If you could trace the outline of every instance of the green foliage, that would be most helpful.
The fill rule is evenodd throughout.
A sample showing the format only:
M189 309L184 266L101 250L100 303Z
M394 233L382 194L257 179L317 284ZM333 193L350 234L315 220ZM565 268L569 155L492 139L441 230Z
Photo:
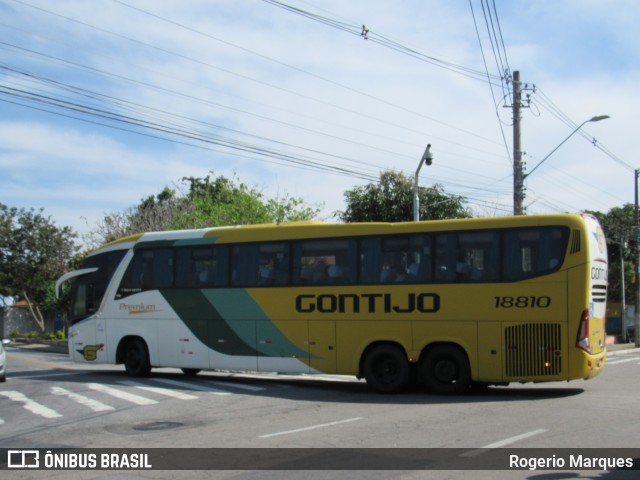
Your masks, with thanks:
M42 210L12 208L0 203L0 297L24 298L35 308L34 315L38 322L42 324L42 317L38 312L55 310L59 304L54 294L54 285L57 278L67 270L67 263L77 250L74 242L76 235L70 227L59 227L48 217L43 216Z
M184 186L185 193L179 194L167 187L157 195L142 199L140 204L130 208L126 212L107 215L92 235L91 239L96 246L129 235L142 232L264 223L285 222L313 219L319 212L319 208L308 207L302 199L289 197L266 198L260 191L241 182L235 177L230 179L224 176L215 177L208 175L204 177L184 177L181 181Z
M390 171L381 172L380 182L355 187L344 194L347 207L345 211L337 212L340 219L346 222L396 222L413 220L413 179L400 172ZM470 211L464 207L464 198L445 194L441 185L428 188L419 187L420 220L429 220L453 218L466 218L471 216Z
M238 225L248 224L267 223L273 220L270 216L262 194L243 183L237 183L223 176L212 179L210 175L203 178L188 177L181 180L189 184L189 191L186 200L181 207L176 228L201 228L211 226Z
M9 333L9 337L13 340L22 337L29 340L35 340L39 339L44 340L66 340L66 335L63 330L59 330L54 333L52 332L43 332L39 333L35 331L29 331L22 335L17 327Z
M596 216L603 228L608 244L609 276L608 300L614 302L620 302L622 298L622 291L621 286L622 280L621 269L624 268L625 296L627 303L635 302L635 271L633 265L635 244L632 233L635 223L634 217L635 209L634 205L629 203L619 207L614 207L606 213L591 211L585 212ZM622 253L623 263L620 262Z

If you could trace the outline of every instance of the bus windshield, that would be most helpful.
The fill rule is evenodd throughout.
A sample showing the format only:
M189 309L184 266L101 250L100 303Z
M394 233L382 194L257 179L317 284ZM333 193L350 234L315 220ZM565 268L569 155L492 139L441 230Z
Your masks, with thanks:
M71 325L95 313L99 307L103 299L104 295L114 273L127 251L125 250L117 250L91 256L87 258L81 270L88 272L77 276L72 281L71 306L69 318Z

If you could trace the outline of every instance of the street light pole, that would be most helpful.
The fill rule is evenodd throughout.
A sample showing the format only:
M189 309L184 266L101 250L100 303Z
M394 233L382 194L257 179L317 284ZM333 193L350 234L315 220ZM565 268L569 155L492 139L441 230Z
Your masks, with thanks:
M433 156L431 152L431 144L428 144L424 153L422 156L415 174L414 184L413 211L413 218L416 222L420 220L419 207L419 196L418 181L419 173L424 162L427 165L431 165L433 160Z
M514 215L520 215L524 214L524 209L523 205L524 197L524 181L558 149L587 123L591 122L595 122L610 118L608 115L595 116L583 122L576 128L557 146L534 167L531 171L526 174L522 172L522 166L520 153L519 130L518 126L517 136L514 132ZM514 123L520 125L515 120L520 117L514 117ZM516 148L518 151L518 155L516 155Z
M557 150L568 140L583 127L586 123L593 122L597 122L606 119L611 118L607 115L601 115L599 116L595 116L590 119L583 122L574 130L557 146L545 157L529 172L523 175L523 179L526 179L528 177Z
M635 247L635 301L634 324L634 342L636 347L640 347L640 224L639 197L638 182L640 174L640 169L636 169L634 172L635 180L635 187L634 222L633 235Z

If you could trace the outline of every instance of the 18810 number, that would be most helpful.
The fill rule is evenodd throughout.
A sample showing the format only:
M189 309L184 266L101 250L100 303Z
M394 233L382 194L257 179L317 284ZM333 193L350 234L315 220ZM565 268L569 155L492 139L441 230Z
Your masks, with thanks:
M551 304L551 298L548 296L519 296L515 297L509 296L495 296L495 308L548 308Z

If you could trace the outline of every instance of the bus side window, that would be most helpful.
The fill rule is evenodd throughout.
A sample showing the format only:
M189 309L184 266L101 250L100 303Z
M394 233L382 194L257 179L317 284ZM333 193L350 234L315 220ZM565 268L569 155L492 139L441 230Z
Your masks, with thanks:
M503 278L507 281L514 281L550 273L560 268L563 262L568 238L568 229L564 227L531 228L516 229L505 232L504 239Z
M448 233L436 235L436 281L445 283L449 282L470 283L493 282L499 281L500 276L499 265L499 251L500 243L497 231L474 231L470 232Z
M286 286L289 282L289 243L264 243L259 246L259 284L265 286Z
M253 244L246 245L237 245L232 248L231 262L233 274L232 279L232 286L253 286L257 285L259 264L257 245Z
M192 247L183 247L176 250L176 279L175 286L178 288L209 288L220 285L220 277L218 255L218 250L211 246L197 246Z
M440 282L447 283L456 281L457 277L457 270L460 268L457 261L458 255L457 235L452 233L437 235L435 249L435 278L436 282Z
M361 258L360 269L360 281L364 284L375 284L379 282L381 272L383 268L382 237L372 237L361 238L360 251Z
M431 283L433 280L433 269L432 236L428 235L413 235L410 240L409 250L406 257L406 270L407 274L403 283Z
M423 283L431 281L431 256L430 237L425 235L414 235L410 236L365 237L361 239L360 260L360 283L365 284L412 283Z
M169 288L173 286L173 249L165 248L158 249L142 249L135 252L133 258L127 268L119 287L116 298L122 298L139 292L163 288Z
M482 282L495 282L499 280L499 249L500 245L498 232L494 231L478 231L480 232L458 233L458 246L459 250L458 262L463 266L461 271L459 272L458 281L463 282L475 283Z
M356 276L356 252L357 243L355 239L326 239L303 241L296 242L294 246L293 263L293 279L295 285L318 285L341 284L351 284L355 282Z
M252 287L257 286L283 286L289 283L289 249L287 243L269 243L241 244L234 246L231 254L232 286Z

